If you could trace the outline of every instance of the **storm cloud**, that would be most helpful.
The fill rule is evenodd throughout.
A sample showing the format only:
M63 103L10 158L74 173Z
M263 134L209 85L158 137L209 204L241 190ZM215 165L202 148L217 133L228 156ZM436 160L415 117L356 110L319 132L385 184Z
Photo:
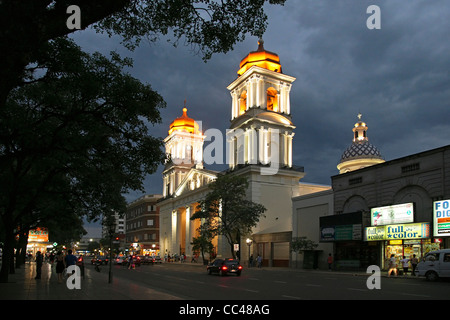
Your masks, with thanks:
M280 58L283 72L296 78L291 91L291 110L293 122L296 126L294 141L294 165L304 166L306 175L303 181L330 185L332 176L338 174L336 166L342 153L351 143L353 134L351 130L360 112L367 125L369 141L379 149L385 161L450 144L450 58L450 4L447 0L437 1L419 1L304 0L300 1L288 0L284 6L267 5L268 27L264 37L264 49L277 53ZM240 60L250 52L257 49L257 39L249 36L229 53L215 55L206 64L191 48L180 45L176 48L162 39L155 43L144 43L134 53L123 49L118 40L89 30L76 33L73 37L86 51L100 51L104 53L115 50L134 59L134 68L128 70L132 75L149 84L164 97L168 107L162 111L163 123L150 129L154 136L166 137L170 122L181 115L185 99L189 116L201 122L203 129L216 128L224 131L229 127L231 115L231 97L226 87L236 79ZM381 13L381 29L367 29L366 22L370 15L366 11L371 4L379 6ZM162 168L146 179L146 193L162 193ZM227 166L217 166L210 169L223 170ZM130 201L141 194L129 194Z

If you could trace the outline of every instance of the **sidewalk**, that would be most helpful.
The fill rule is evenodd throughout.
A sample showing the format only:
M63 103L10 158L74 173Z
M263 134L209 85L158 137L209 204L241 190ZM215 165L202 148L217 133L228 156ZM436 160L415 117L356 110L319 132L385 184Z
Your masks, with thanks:
M131 284L120 279L113 278L112 284L108 283L108 272L97 272L90 268L85 268L85 276L81 280L81 289L69 289L66 284L66 278L62 283L58 283L55 270L50 268L50 264L44 263L42 269L42 275L40 280L34 279L35 275L35 263L27 263L17 270L15 274L9 274L9 283L0 283L0 300L180 300L179 298L171 295L141 286L135 283Z

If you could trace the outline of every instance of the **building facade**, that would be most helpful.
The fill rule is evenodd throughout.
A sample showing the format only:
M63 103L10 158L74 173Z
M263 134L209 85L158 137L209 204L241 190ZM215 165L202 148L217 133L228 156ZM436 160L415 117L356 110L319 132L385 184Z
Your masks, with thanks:
M159 209L157 205L158 200L162 198L162 195L145 195L128 204L125 219L125 227L126 231L125 236L125 249L133 253L145 255L150 254L158 255L160 248L160 234L159 230L160 226L160 218Z
M351 225L355 228L360 226L359 230L354 232L358 238L341 240L333 239L336 261L342 260L343 265L350 265L363 268L371 264L376 264L384 268L387 260L393 254L400 260L402 256L410 257L414 254L419 258L431 250L450 247L450 227L448 223L450 212L443 209L449 206L450 192L450 145L422 152L331 177L334 194L334 201L335 225ZM352 222L342 223L343 218L353 215ZM329 227L330 221L321 221L321 228Z
M288 266L290 258L290 244L292 236L292 198L311 191L311 186L298 184L304 175L303 168L292 163L292 144L295 128L291 116L290 91L295 78L282 73L279 55L264 49L263 41L259 40L257 51L251 52L240 61L236 79L227 87L231 96L231 123L226 135L228 170L221 173L205 169L199 158L193 158L191 150L196 150L201 155L200 148L203 144L204 134L197 129L196 121L187 117L187 113L183 110L183 124L176 119L169 128L169 135L166 139L166 150L175 161L169 161L166 165L163 175L165 186L164 197L159 203L161 218L161 246L163 254L181 254L192 255L191 241L196 234L200 222L189 220L199 202L209 191L208 184L216 179L219 173L246 176L250 185L245 195L247 199L266 206L265 218L261 218L251 235L246 235L234 248L238 253L242 261L248 261L250 255L261 255L265 266ZM229 244L219 236L214 241L215 255L224 257L230 254ZM191 139L182 140L180 136L190 134ZM181 143L191 141L179 147L176 142ZM181 156L184 150L185 157Z

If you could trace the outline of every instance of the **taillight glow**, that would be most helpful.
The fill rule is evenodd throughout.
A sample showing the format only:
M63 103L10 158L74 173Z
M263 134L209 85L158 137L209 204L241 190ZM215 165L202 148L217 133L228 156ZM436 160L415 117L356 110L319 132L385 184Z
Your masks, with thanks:
M244 267L241 266L239 266L238 269L240 270Z
M227 270L228 268L226 266L222 266L222 270Z

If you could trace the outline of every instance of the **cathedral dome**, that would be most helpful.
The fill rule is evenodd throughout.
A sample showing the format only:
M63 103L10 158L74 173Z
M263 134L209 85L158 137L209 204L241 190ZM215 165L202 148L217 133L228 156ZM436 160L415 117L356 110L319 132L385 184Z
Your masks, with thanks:
M174 131L179 131L184 132L193 133L197 134L199 131L199 126L197 122L196 123L194 119L188 117L187 114L187 108L183 108L183 114L182 116L177 118L170 124L169 135Z
M359 121L354 126L353 130L354 134L353 142L343 153L339 163L337 166L341 173L348 172L384 162L384 160L379 150L373 144L369 143L367 135L368 126L361 120L361 114L358 115Z
M367 141L361 143L357 142L354 143L347 148L344 152L341 157L340 163L350 160L361 158L374 158L383 159L379 150L373 145Z
M241 60L240 64L240 68L237 72L239 76L245 73L251 67L255 65L275 72L281 73L281 66L279 56L275 53L265 50L263 46L264 42L261 38L258 42L258 47L257 51L253 51L248 54L245 58Z

